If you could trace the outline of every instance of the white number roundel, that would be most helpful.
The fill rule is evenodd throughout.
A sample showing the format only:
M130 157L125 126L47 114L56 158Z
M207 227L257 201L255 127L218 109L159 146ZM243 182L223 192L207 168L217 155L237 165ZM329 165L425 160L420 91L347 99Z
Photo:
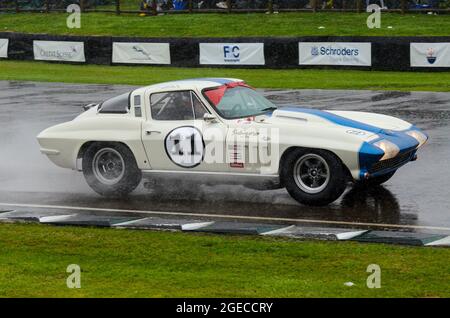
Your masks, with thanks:
M165 140L165 146L167 154L174 163L182 167L191 168L197 166L203 160L204 150L204 145L202 136L199 130L194 127L188 126L180 127L173 130L168 134Z

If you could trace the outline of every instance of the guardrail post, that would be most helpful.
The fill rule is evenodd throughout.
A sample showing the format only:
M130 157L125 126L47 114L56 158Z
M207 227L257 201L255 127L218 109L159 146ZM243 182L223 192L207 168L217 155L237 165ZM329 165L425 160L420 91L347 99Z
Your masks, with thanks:
M15 9L16 13L19 13L20 11L19 3L18 0L15 0Z
M81 12L84 12L85 5L84 4L84 0L81 0L79 1L80 7Z
M116 8L115 7L116 15L120 15L120 0L115 0Z
M362 0L356 0L356 3L357 13L361 13L362 11Z
M268 3L268 12L272 14L273 12L273 0L269 0Z
M406 0L401 0L401 13L404 14L406 9Z
M49 2L49 0L45 0L45 13L49 13L50 9Z
M190 0L188 2L188 7L189 13L192 13L193 11L193 2L194 1Z
M231 0L228 0L226 1L228 13L231 13Z
M313 12L317 12L318 4L318 0L312 0L312 6Z
M157 5L156 0L152 0L151 5L151 11L153 16L156 16L157 14Z

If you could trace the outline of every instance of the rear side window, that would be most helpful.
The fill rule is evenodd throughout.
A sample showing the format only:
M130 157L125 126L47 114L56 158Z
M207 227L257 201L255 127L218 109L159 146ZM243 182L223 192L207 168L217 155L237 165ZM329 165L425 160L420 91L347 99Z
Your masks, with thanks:
M130 108L130 100L129 98L131 93L129 92L112 98L107 100L102 103L99 112L102 113L115 113L122 114L127 113Z
M134 98L134 103L135 117L142 117L141 104L141 95L135 95Z

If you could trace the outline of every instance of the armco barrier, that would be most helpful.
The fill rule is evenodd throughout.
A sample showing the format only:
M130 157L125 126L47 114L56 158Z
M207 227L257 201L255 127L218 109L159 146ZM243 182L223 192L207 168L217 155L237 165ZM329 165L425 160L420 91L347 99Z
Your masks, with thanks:
M8 59L17 60L34 60L33 40L58 41L77 41L84 42L86 64L93 64L112 65L112 42L143 42L170 43L171 66L182 67L211 67L211 65L199 65L199 43L264 43L265 65L216 65L220 67L235 68L270 68L274 69L295 68L326 68L349 69L363 69L393 71L424 70L429 71L449 71L450 67L425 67L415 68L410 66L410 42L450 42L450 36L438 37L386 37L348 36L319 36L274 38L260 37L230 38L150 38L128 37L86 36L73 36L0 32L0 38L9 38ZM373 63L370 67L348 66L299 65L298 42L370 42L372 46L371 58Z

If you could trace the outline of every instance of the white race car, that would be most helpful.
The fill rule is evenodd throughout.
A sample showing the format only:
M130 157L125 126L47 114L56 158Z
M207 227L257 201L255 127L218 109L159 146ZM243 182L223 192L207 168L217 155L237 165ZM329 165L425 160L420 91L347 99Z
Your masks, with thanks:
M37 136L43 154L58 166L82 171L88 184L98 193L107 196L123 196L134 190L140 182L143 174L150 178L178 178L183 176L193 180L197 178L202 182L239 183L251 184L264 188L278 188L285 187L292 197L303 204L322 205L335 201L344 191L349 181L364 185L377 185L389 180L399 167L416 159L416 152L428 139L427 135L408 122L387 115L349 111L326 111L294 107L277 107L241 80L224 78L203 78L168 82L140 88L96 104L84 106L85 111L73 120L46 129Z

